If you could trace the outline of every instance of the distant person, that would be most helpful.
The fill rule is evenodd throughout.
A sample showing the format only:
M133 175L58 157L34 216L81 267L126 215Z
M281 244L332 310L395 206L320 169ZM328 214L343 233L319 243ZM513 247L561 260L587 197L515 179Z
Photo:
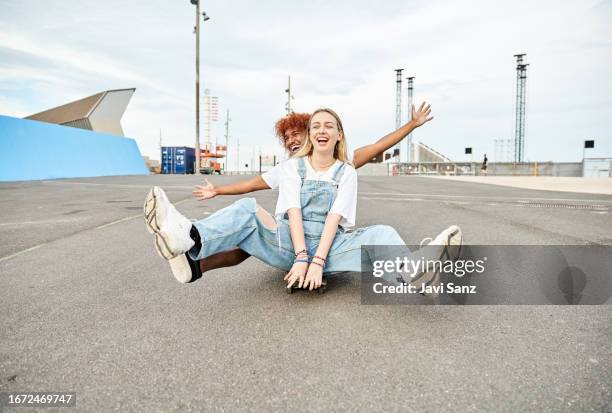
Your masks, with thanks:
M481 169L486 175L487 171L487 165L488 159L486 154L484 154L484 157L483 162L481 168Z

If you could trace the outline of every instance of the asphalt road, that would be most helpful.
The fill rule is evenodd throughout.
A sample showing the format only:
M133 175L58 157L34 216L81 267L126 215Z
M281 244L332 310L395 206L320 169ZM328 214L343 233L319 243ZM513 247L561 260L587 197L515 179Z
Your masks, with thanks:
M181 285L174 280L164 260L158 257L142 220L142 200L151 185L163 186L180 211L196 220L238 199L230 196L199 203L191 198L191 188L199 179L191 175L78 179L0 184L0 391L76 391L78 411L199 411L306 410L465 411L612 411L612 313L610 305L586 306L361 306L359 277L348 274L333 279L326 294L285 293L281 273L252 258L235 267L212 271L193 284ZM394 226L408 243L415 244L453 223L462 226L467 244L494 245L612 245L612 196L541 191L413 177L359 177L358 226L382 223ZM265 208L273 210L277 193L265 190L254 195ZM237 178L213 177L216 184Z

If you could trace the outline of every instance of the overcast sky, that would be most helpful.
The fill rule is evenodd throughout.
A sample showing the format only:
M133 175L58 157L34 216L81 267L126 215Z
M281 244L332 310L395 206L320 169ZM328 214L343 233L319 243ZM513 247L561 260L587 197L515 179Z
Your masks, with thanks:
M287 75L291 75L295 110L309 112L320 106L332 107L342 116L351 148L370 143L395 128L395 68L404 68L404 76L415 76L415 101L431 101L435 120L414 132L413 137L455 160L467 160L463 147L472 146L477 160L485 153L495 161L494 139L514 138L515 53L528 54L526 160L579 161L584 139L595 138L596 146L587 156L612 156L612 1L381 1L202 1L202 8L212 18L202 25L202 89L209 88L219 98L221 117L213 127L213 139L224 140L225 109L230 108L230 153L240 139L242 165L256 152L281 154L273 134L273 123L285 113ZM121 121L127 136L135 138L143 154L159 159L159 133L162 129L163 144L193 146L195 139L195 37L193 33L195 9L188 0L143 1L41 0L0 0L0 114L22 117L108 89L136 87L136 92Z

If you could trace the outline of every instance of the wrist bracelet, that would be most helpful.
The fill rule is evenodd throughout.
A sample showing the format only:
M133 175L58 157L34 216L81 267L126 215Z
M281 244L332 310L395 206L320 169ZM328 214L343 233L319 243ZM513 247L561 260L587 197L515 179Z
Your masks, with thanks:
M311 264L314 264L320 266L322 268L326 267L324 265L324 264L319 263L314 261L311 261Z
M307 259L295 259L294 261L294 265L296 263L309 263L309 260Z
M304 250L299 251L294 254L295 256L296 257L301 254L306 254L307 256L308 252L306 249L302 249Z
M326 263L326 259L316 255L312 257L313 259L316 258L321 260L325 263Z

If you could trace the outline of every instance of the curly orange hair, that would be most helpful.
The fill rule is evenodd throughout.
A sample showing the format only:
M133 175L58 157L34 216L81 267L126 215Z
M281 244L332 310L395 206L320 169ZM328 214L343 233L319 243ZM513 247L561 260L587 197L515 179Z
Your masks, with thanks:
M284 140L284 136L286 131L290 129L297 129L305 133L308 127L308 123L310 119L311 115L307 113L292 113L278 120L275 125L275 133L278 138L282 141Z

